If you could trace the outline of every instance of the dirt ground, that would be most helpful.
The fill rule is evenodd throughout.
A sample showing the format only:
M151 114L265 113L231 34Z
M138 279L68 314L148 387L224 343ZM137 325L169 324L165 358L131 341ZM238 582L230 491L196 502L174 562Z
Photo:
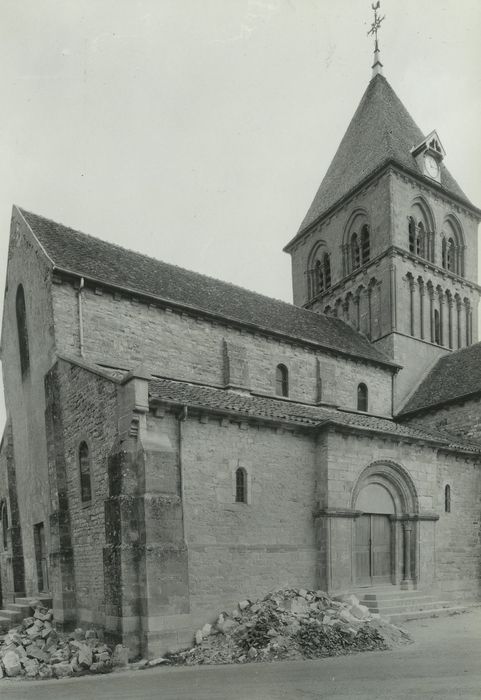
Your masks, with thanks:
M390 651L369 652L348 656L309 661L284 662L226 666L159 668L142 671L126 671L103 676L51 681L0 681L0 700L53 700L64 698L71 700L87 700L93 697L114 700L349 700L416 700L481 700L481 608L474 608L470 612L453 616L410 622L405 625L415 640L413 644Z

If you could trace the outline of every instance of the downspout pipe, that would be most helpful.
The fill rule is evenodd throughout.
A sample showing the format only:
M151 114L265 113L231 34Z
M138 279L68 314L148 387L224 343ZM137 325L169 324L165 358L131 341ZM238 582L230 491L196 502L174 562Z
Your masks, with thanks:
M79 345L80 355L83 359L84 355L84 336L83 319L82 296L82 291L85 285L84 277L81 276L78 291L78 305L79 327Z
M179 486L182 509L182 526L184 542L186 543L187 539L185 530L184 503L184 486L183 469L182 448L183 434L182 425L188 418L188 405L183 405L181 410L177 417L179 426L178 433L178 453L179 475Z

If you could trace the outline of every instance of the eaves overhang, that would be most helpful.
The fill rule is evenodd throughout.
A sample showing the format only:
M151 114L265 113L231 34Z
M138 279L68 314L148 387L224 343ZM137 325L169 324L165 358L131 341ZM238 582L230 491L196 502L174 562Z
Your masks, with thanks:
M377 359L368 357L362 354L351 353L326 343L321 343L305 338L284 333L280 331L256 324L243 321L227 315L220 314L182 302L176 301L168 298L146 293L130 287L116 284L85 274L79 271L61 267L54 264L52 271L61 276L83 280L99 287L120 291L140 299L148 301L154 301L160 305L216 321L223 324L245 329L282 340L289 343L318 350L323 350L352 359L387 368L392 371L399 371L399 365L387 359Z
M212 415L231 419L236 422L263 424L272 427L285 428L295 432L310 433L314 436L327 429L331 429L337 432L369 437L374 436L399 442L424 445L443 451L469 454L481 459L481 443L479 448L461 445L453 445L447 440L434 438L428 435L419 436L415 435L407 435L393 431L379 429L363 426L349 425L331 418L317 422L310 420L305 422L272 417L204 405L186 400L165 399L161 397L149 395L149 404L154 408L158 406L164 406L181 410L186 406L195 413Z

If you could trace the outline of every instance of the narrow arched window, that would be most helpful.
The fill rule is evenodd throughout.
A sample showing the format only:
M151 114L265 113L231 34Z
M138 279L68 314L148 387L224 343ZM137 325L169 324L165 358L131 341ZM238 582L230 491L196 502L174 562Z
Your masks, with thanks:
M368 410L368 389L365 383L359 383L357 391L357 410L365 412Z
M29 360L29 348L28 335L25 298L23 286L20 284L17 289L16 298L16 314L18 337L21 372L23 378L28 371L30 365Z
M409 240L409 250L412 254L416 252L416 228L414 220L412 217L410 217L408 226Z
M441 344L441 337L440 316L439 312L436 308L434 311L434 341L437 345Z
M418 233L416 241L416 254L421 257L425 257L425 245L426 239L424 227L421 221L418 226Z
M327 289L331 287L331 277L330 256L328 253L324 253L322 265L323 269L324 283L324 288Z
M79 462L80 480L81 502L87 502L91 501L91 470L89 449L86 442L81 442L79 449Z
M370 257L370 240L369 229L367 225L364 225L361 232L361 255L363 264L369 261Z
M447 244L447 268L449 271L456 272L456 252L454 240L450 238Z
M472 315L471 308L469 300L466 298L464 299L465 309L465 320L466 342L466 346L469 346L472 342Z
M445 488L444 500L445 510L446 514L451 512L451 492L450 485L446 485Z
M236 482L236 486L235 501L241 503L247 503L247 474L245 468L239 467L236 471L235 478Z
M446 269L447 267L447 243L445 238L443 238L442 241L442 267Z
M288 371L286 366L282 364L279 364L276 369L276 394L279 396L287 397L289 392L288 379Z
M316 294L324 291L324 283L322 266L320 260L317 260L315 266L315 292Z
M8 545L8 517L7 504L4 500L1 505L1 511L2 533L3 549L7 551Z
M356 233L354 233L351 238L351 251L352 269L354 270L360 267L360 250L359 245L358 238Z

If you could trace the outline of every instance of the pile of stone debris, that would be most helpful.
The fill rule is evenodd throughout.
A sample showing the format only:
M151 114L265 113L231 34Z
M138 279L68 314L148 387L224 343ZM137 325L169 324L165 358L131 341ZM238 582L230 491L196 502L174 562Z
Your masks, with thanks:
M406 631L391 624L376 614L371 614L368 608L360 604L354 595L339 596L333 600L322 591L309 591L301 589L286 589L266 596L263 600L254 602L247 600L240 602L234 611L221 613L214 625L207 624L195 634L196 646L188 650L169 655L169 663L190 665L202 664L244 663L254 661L271 661L283 659L300 659L324 657L363 651L386 649L412 641Z
M53 611L37 605L33 616L25 618L19 625L9 630L7 634L0 638L0 678L17 677L44 679L65 677L90 673L106 673L111 671L114 666L125 666L129 660L129 649L118 644L113 651L100 639L97 630L85 630L78 628L70 635L58 633L52 624Z

